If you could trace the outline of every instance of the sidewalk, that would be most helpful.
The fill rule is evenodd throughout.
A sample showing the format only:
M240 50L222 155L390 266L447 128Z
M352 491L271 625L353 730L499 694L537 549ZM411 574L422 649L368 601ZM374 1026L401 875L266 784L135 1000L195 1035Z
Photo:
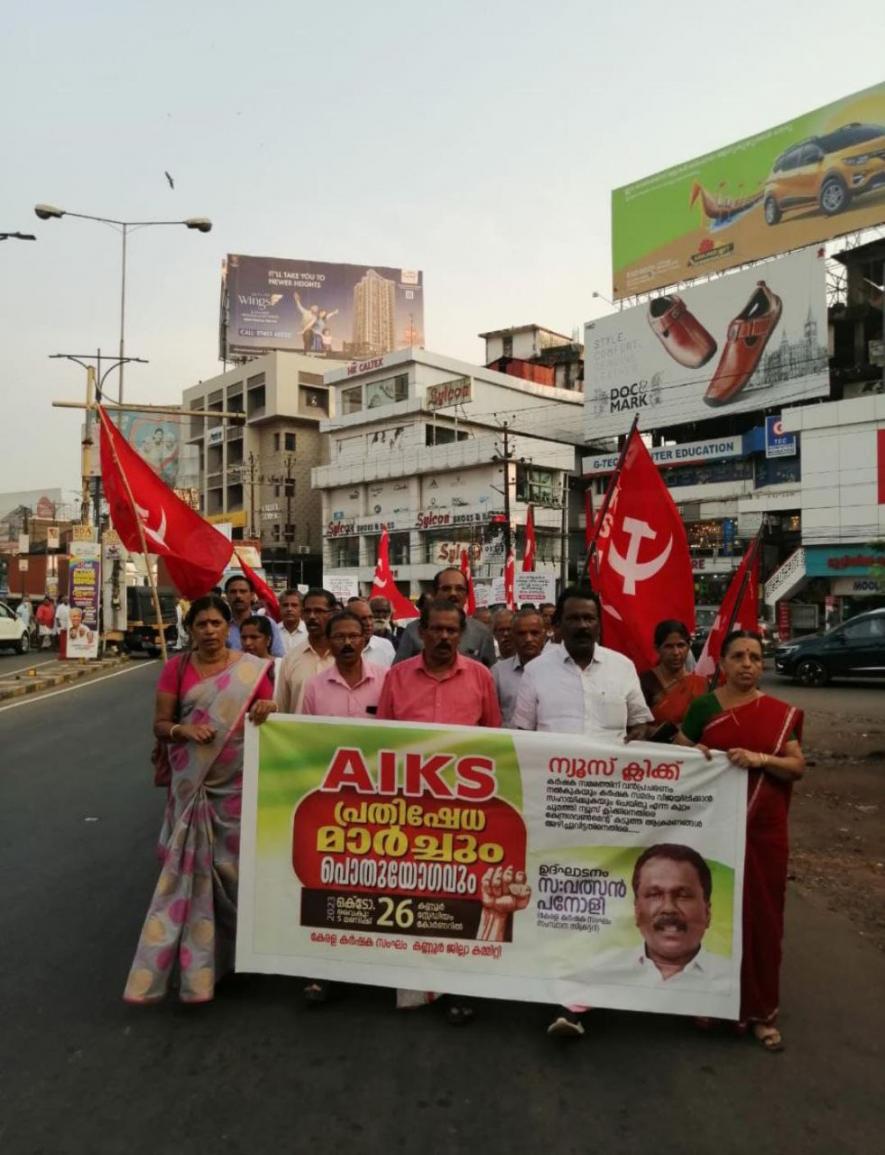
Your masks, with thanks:
M49 689L111 670L120 666L129 660L127 655L117 655L95 660L58 660L45 663L45 657L35 651L33 664L5 674L0 668L0 702Z

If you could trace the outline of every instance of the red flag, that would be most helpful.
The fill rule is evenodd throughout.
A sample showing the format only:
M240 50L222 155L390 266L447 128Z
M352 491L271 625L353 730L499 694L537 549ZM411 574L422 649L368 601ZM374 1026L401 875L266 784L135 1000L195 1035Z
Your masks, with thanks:
M504 571L504 583L505 603L507 608L511 610L516 610L515 597L515 561L512 549L507 554Z
M476 611L476 601L469 557L467 549L462 549L460 556L460 570L464 577L467 584L467 600L464 608L467 616L472 616Z
M527 509L525 532L525 544L522 568L522 572L533 572L535 569L536 551L536 541L534 521L533 506L530 504Z
M130 445L99 405L98 412L101 425L100 449L102 476L112 522L127 549L141 553L146 546L148 552L164 557L169 574L182 596L192 600L209 592L218 582L232 554L232 544L228 539L177 497Z
M245 577L249 580L255 593L265 601L268 614L277 622L281 622L281 613L278 599L276 594L258 574L248 566L241 554L234 548L234 553L237 561Z
M389 535L386 527L380 536L376 566L370 597L383 597L390 602L392 609L392 617L395 622L413 619L419 617L419 612L413 603L399 591L394 581L389 562Z
M652 642L655 625L664 618L682 621L690 631L694 629L694 599L691 561L684 526L674 503L635 427L627 442L626 451L607 506L601 507L594 530L595 553L591 553L589 576L603 603L603 644L630 657L641 672L652 667L658 659Z
M735 572L706 640L695 670L701 676L710 677L717 671L723 638L732 630L741 629L758 630L759 541L758 536L750 543L739 567Z

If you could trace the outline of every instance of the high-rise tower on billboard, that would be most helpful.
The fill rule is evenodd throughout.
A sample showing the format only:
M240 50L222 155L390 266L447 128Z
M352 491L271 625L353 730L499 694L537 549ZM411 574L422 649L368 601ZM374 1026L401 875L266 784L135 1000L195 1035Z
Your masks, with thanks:
M373 269L369 269L353 289L353 324L352 337L354 350L358 356L381 355L396 349L395 321L396 317L395 282L380 275Z

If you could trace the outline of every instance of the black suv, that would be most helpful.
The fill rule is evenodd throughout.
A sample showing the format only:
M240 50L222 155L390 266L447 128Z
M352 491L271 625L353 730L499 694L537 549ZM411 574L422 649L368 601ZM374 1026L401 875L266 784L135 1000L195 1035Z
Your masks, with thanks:
M778 646L774 658L776 671L782 675L794 678L806 686L823 686L833 677L847 676L876 677L885 676L885 608L862 613L827 632L806 637Z

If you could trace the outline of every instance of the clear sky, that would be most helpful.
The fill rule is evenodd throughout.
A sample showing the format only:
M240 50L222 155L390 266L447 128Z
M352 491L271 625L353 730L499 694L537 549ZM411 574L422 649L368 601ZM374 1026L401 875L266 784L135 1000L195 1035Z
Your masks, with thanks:
M885 79L885 2L848 0L830 6L792 0L719 3L577 0L447 0L443 3L351 0L232 3L227 0L83 0L47 0L6 10L0 54L3 91L0 230L35 232L39 241L0 243L0 322L3 408L0 490L78 486L80 413L51 409L51 400L82 398L86 376L77 366L47 360L50 353L116 349L119 335L119 238L109 227L72 219L38 222L31 207L42 200L73 211L133 220L209 216L215 227L209 236L176 228L143 230L129 240L126 351L151 361L127 370L127 400L179 402L182 388L216 374L220 261L227 252L420 268L425 272L426 345L435 351L478 362L483 352L477 332L534 321L566 333L609 308L590 294L610 286L609 195L612 189Z

